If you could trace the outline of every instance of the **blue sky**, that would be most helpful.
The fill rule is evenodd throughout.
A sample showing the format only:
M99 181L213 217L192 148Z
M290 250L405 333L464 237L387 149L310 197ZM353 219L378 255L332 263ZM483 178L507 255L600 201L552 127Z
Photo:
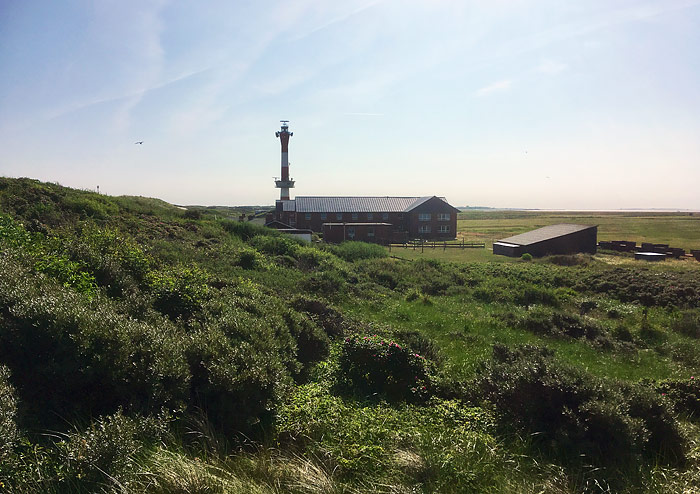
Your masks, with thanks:
M0 175L30 177L114 195L130 194L158 197L177 204L272 204L279 195L271 179L279 174L279 144L274 135L281 119L290 119L290 171L297 184L292 195L444 195L454 205L572 209L673 208L700 209L700 0L612 1L511 0L227 1L0 1Z

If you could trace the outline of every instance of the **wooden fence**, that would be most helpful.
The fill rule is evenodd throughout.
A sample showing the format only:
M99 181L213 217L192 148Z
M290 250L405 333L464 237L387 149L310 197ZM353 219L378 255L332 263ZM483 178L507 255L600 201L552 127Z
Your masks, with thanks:
M453 249L462 249L485 248L485 242L465 242L463 238L461 242L436 241L418 240L409 241L404 243L389 243L388 246L390 252L393 248L419 250L423 253L425 249L438 249L447 250L448 248Z

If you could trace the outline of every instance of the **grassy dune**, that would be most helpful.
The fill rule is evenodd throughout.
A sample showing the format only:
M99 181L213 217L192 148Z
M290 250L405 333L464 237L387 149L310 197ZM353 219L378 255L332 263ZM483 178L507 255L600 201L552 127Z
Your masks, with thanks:
M185 210L154 199L103 196L30 180L0 179L0 491L14 493L180 493L184 492L337 493L460 493L699 492L700 480L700 262L686 260L647 265L617 255L570 256L562 266L547 258L531 262L491 255L490 250L393 249L391 255L381 246L351 242L335 246L305 244L254 224L223 219L220 208ZM542 213L472 213L460 219L460 227L501 236L560 221L586 222L582 218ZM673 225L696 221L664 215L594 215L616 237L629 221L662 237L671 231L687 245L697 241L697 233Z

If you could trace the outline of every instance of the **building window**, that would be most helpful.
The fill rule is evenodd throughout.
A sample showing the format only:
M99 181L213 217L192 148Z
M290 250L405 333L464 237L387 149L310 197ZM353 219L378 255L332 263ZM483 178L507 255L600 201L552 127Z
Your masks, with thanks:
M449 225L440 225L439 229L439 233L449 233L450 231L450 229Z
M336 216L336 220L342 220L343 218L343 214L341 213L337 213Z
M449 221L450 219L450 214L448 213L439 213L438 216L438 221Z
M348 227L347 230L347 238L353 239L355 236L355 228L353 227Z
M327 213L321 213L320 215L320 219L325 221L327 218Z
M353 221L354 220L358 220L358 213L352 213L351 217Z
M387 213L383 213L382 216L382 220L387 221L389 218L389 214Z
M369 227L367 231L367 237L373 237L375 236L375 232L374 227Z
M367 213L367 219L368 221L372 221L373 219L373 213Z
M311 220L311 213L305 213L305 220Z
M429 225L421 225L419 228L419 233L430 233L431 231L431 226Z
M419 213L418 218L419 221L430 221L431 219L431 214L429 213Z

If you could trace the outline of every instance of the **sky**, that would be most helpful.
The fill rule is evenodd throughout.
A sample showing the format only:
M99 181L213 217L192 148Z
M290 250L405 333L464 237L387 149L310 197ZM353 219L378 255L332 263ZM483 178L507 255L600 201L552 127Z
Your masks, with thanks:
M555 209L667 208L700 210L700 0L364 0L154 1L0 0L0 176L33 178L108 194L157 197L176 204L229 205L270 205L280 197L272 178L280 175L279 119L287 119L293 135L289 145L290 175L297 181L291 195L445 196L452 205Z

